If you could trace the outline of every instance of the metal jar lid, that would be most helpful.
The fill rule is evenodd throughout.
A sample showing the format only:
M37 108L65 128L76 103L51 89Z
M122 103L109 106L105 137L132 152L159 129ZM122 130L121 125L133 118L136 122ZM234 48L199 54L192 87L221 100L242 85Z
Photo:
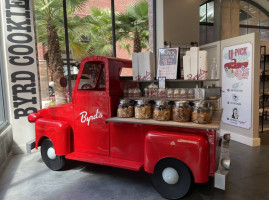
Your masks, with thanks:
M143 98L141 99L135 101L137 101L137 105L147 105L149 101Z
M156 102L156 106L167 106L168 105L168 101L163 100L159 100L157 101Z
M120 104L130 104L130 100L125 99L121 99L120 102Z
M189 102L187 101L175 101L175 105L179 107L188 107L189 106Z
M195 102L194 106L195 104L195 107L208 108L209 108L208 102L202 101L197 101L199 102Z

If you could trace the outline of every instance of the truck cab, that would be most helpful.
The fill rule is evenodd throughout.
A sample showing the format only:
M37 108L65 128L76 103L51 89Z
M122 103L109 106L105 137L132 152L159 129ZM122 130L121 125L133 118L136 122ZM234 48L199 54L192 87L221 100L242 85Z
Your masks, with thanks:
M205 126L198 128L189 123L183 126L166 123L159 123L152 120L139 121L121 121L116 117L119 100L123 97L123 91L127 84L129 87L136 84L135 82L130 82L121 79L121 75L124 70L130 70L132 66L131 61L116 58L98 57L89 57L82 60L77 79L73 91L71 103L53 106L38 111L38 113L33 113L28 116L28 121L35 124L35 144L36 150L41 145L41 155L43 160L48 167L53 170L60 170L64 165L66 159L70 159L122 168L137 171L143 170L152 175L152 181L154 186L163 197L170 199L174 199L182 197L189 191L192 182L199 183L206 183L211 175L213 177L216 170L216 145L218 136L216 131L218 127L209 128Z

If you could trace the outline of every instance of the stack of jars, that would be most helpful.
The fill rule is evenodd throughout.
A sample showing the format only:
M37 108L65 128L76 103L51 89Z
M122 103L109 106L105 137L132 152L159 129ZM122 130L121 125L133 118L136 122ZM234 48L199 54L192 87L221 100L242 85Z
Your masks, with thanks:
M127 98L137 98L141 97L141 90L138 88L131 88L127 89L127 87L124 91L124 97Z
M153 117L154 120L161 121L167 121L172 120L178 122L188 122L192 121L193 123L202 124L208 124L212 123L212 108L208 102L204 101L195 102L193 107L191 107L188 101L175 101L173 106L170 106L168 101L163 100L159 100L155 102L154 110L148 100L144 99L138 100L135 106L133 104L130 100L122 99L119 104L117 112L117 116L121 118L129 118L134 117L137 119L150 119Z
M144 89L144 97L147 98L160 98L179 99L194 99L195 95L195 92L193 88L175 88L177 89L167 88L166 89L158 88L155 84L151 85L147 88Z
M173 97L176 99L193 99L194 97L194 89L192 88L176 88L174 91Z

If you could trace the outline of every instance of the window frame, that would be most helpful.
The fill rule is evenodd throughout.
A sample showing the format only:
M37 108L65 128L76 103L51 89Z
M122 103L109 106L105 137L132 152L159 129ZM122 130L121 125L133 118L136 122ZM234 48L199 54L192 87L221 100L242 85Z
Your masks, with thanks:
M2 58L0 54L0 98L2 101L2 102L0 101L0 110L3 110L3 116L0 117L3 117L3 121L0 125L0 135L2 130L2 129L6 127L5 126L8 124L7 107L7 103L5 97L5 87L3 71L4 71L2 67L3 66L2 63Z
M77 91L81 92L85 91L90 92L90 91L94 92L98 91L105 92L107 89L106 80L107 76L106 78L106 72L105 63L101 62L99 63L98 61L97 63L100 67L98 74L98 76L94 87L89 89L83 89L79 88L80 83L82 79L84 73L83 72L85 68L87 63L89 62L90 63L96 63L96 61L88 61L84 64L83 68L79 81ZM103 88L99 88L100 82L103 74L104 76L105 81L104 79L104 81L105 87ZM85 80L87 80L86 78Z

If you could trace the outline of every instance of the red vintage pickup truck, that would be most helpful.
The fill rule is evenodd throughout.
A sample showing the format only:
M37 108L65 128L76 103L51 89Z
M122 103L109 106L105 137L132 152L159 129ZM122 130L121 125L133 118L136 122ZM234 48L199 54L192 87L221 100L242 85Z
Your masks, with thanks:
M116 117L117 109L119 101L123 96L123 92L126 82L120 78L120 74L123 69L132 67L132 61L114 58L100 57L89 57L82 60L79 72L72 95L72 102L62 105L53 106L28 115L28 121L35 124L35 144L36 150L41 145L41 155L46 165L53 170L60 170L64 165L66 159L70 159L122 168L137 171L143 170L152 175L152 181L154 186L163 197L170 199L176 199L182 197L187 194L191 186L192 182L199 183L204 183L216 174L217 140L218 138L217 131L219 127L220 120L209 125L198 125L190 122L184 123L174 122L170 121L166 122L160 122L152 120L120 119Z
M225 71L228 71L230 69L244 69L248 67L248 62L237 62L237 61L236 59L232 59L232 62L226 63L224 66Z

